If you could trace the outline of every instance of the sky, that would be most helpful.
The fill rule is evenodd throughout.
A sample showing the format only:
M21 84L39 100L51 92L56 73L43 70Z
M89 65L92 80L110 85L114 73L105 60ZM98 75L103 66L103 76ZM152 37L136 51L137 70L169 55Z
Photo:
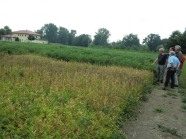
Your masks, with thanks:
M138 36L141 42L148 35L152 33L160 35L162 39L170 36L173 31L178 30L182 32L186 29L186 0L0 0L0 29L7 25L14 31L23 30L28 30L35 31L41 28L45 24L52 23L59 27L66 27L69 31L73 29L77 31L77 35L83 34L87 34L91 35L92 39L99 28L105 28L109 31L111 35L109 38L109 42L115 41L122 40L123 37L132 33Z

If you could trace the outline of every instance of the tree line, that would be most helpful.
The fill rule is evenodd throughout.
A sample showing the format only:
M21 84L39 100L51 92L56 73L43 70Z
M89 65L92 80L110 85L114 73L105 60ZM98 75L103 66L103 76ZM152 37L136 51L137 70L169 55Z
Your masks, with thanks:
M39 29L34 32L41 34L41 38L44 39L48 40L49 43L58 43L66 45L75 46L82 46L87 47L91 45L92 46L98 46L125 49L140 49L154 51L158 50L159 47L163 47L168 49L168 48L176 46L174 45L179 45L181 46L184 53L186 53L186 29L183 33L179 31L173 31L169 38L161 39L160 35L151 33L146 37L143 40L142 44L140 44L140 41L137 35L133 34L132 33L125 36L124 36L122 40L118 40L117 42L113 42L109 43L110 31L105 28L101 28L95 33L94 38L92 41L91 35L87 34L76 35L77 31L75 30L70 30L70 32L67 28L63 27L58 27L54 24L52 23L48 23L50 24L45 24ZM2 35L11 34L12 30L7 26L4 26L6 27L0 29L0 36ZM29 39L35 39L31 36L29 36Z

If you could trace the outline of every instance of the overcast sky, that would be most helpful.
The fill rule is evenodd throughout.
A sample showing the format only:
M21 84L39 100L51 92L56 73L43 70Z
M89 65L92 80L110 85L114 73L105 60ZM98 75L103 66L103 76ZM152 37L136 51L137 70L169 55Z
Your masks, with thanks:
M111 35L109 39L111 43L111 41L115 41L120 40L126 35L131 33L135 34L139 37L141 42L148 34L152 33L159 34L161 38L165 38L169 37L172 32L176 30L183 32L186 27L186 0L0 0L0 29L7 25L14 31L21 30L29 30L34 31L41 28L44 24L53 23L57 26L61 26L66 28L69 30L74 29L77 31L77 35L84 34L89 34L93 37L99 28L105 28L109 30Z

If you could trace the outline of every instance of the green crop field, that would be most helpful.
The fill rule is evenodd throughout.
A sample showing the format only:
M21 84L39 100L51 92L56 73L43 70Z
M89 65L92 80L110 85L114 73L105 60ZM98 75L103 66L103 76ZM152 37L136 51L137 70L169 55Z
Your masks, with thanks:
M85 62L101 65L115 65L120 66L131 67L140 69L144 69L153 71L156 68L151 64L157 56L157 54L155 53L142 52L134 51L120 50L101 48L87 48L70 46L66 46L58 44L51 44L45 45L41 44L23 43L19 43L13 42L15 43L7 42L0 42L0 51L1 53L10 54L27 54L32 53L53 58L60 60L70 61Z
M67 139L76 138L125 138L120 128L123 119L130 116L130 113L142 98L145 93L151 90L151 86L153 82L154 73L150 72L155 68L151 64L157 54L132 51L97 48L88 48L64 46L56 44L47 45L24 43L12 43L0 42L0 118L0 138L63 138Z

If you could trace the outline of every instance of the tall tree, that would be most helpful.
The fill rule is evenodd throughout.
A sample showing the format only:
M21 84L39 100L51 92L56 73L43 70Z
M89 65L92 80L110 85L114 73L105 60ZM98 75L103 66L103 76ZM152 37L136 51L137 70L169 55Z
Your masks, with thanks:
M42 28L35 31L35 33L37 33L41 35L40 38L41 39L47 40L46 39L46 35L44 33L44 27L42 27Z
M157 46L161 44L161 39L159 35L157 34L149 34L143 41L143 43L147 45L151 51L155 51Z
M75 40L75 36L77 32L75 31L77 30L71 30L69 34L69 39L68 43L69 45L73 45Z
M122 42L125 47L130 47L135 46L139 47L140 45L140 39L139 41L138 36L131 33L131 34L128 35L123 38Z
M105 28L100 28L94 37L94 39L93 43L96 45L104 45L108 44L109 39L108 41L110 35L109 31Z
M7 34L11 34L12 32L12 30L8 27L10 26L5 26L4 29L6 33Z
M0 32L0 36L3 35L7 34L6 33L6 32L3 27L2 29L1 27Z
M58 37L56 38L58 38L58 42L63 44L68 45L69 39L69 33L68 29L67 29L63 27L59 27L58 33Z
M180 44L182 48L183 53L186 54L186 30L182 33L180 41Z
M46 24L42 27L43 33L43 37L48 40L48 41L53 43L57 42L57 33L58 29L56 25L52 23L48 23L50 24Z
M182 45L180 43L182 35L182 33L181 32L177 30L178 31L173 31L169 38L168 39L167 43L166 48L174 47L176 45Z
M4 28L1 28L0 31L0 36L3 35L11 34L12 32L12 31L8 26L4 26Z
M91 42L92 42L91 37L91 36L87 34L83 34L78 36L75 38L75 40L74 44L77 46L81 46L88 47Z
M165 47L167 46L168 40L169 39L165 38L161 40L161 44Z
M34 32L37 33L41 35L43 35L43 28L39 29Z

